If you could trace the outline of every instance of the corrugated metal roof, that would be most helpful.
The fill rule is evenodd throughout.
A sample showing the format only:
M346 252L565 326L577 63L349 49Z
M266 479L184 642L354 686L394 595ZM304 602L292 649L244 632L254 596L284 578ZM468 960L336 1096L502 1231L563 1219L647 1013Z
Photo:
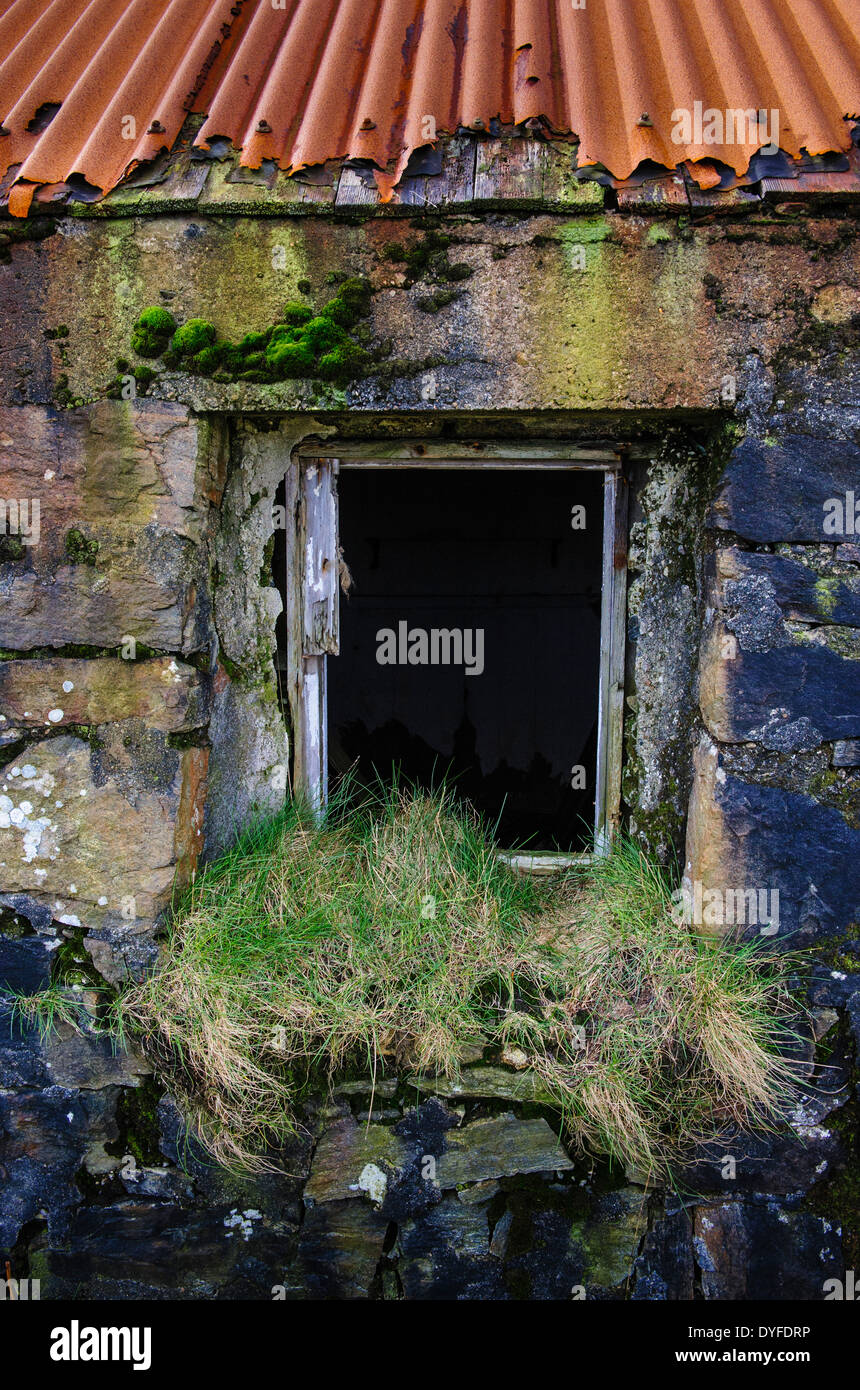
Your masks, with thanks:
M443 132L540 121L555 134L579 138L579 165L598 164L624 180L645 160L673 169L685 161L716 160L742 174L765 138L745 129L740 139L709 142L729 110L779 111L779 146L793 157L847 149L852 141L845 119L860 114L860 0L328 0L326 0L0 0L0 167L18 182L10 203L25 212L34 186L80 179L102 191L115 187L131 169L173 145L190 111L207 114L195 144L226 136L241 152L241 164L252 168L269 159L291 172L335 158L367 159L377 166L384 198L397 183L413 151ZM679 130L679 110L690 111L691 131ZM708 107L721 114L708 125Z

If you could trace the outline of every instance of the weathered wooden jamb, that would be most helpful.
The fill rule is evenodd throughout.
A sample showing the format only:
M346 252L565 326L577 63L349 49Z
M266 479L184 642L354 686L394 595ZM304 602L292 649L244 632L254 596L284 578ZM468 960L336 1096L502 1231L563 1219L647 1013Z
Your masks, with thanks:
M623 473L607 470L604 476L603 564L596 797L595 851L599 854L607 854L619 825L622 760L626 617L627 535L628 491Z
M302 458L295 460L286 478L287 551L286 604L288 661L287 688L293 738L293 791L318 811L325 805L328 789L326 658L339 651L339 583L336 460L321 458Z

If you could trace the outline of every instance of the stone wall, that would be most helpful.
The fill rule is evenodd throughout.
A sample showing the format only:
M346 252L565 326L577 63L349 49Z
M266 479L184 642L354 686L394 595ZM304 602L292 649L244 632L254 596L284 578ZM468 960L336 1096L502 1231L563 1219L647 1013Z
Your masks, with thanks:
M860 831L859 639L860 542L822 532L823 504L856 486L860 436L857 247L849 217L686 221L588 212L579 217L463 213L445 224L470 271L447 304L427 312L428 284L408 281L390 246L414 247L435 225L425 218L83 217L61 221L44 240L18 242L0 273L10 310L0 361L0 495L40 524L0 538L0 906L0 977L23 994L58 983L94 1010L101 991L151 968L165 911L200 859L228 845L253 805L275 807L283 796L290 751L272 666L278 599L267 572L274 494L297 441L334 434L597 438L637 444L632 483L624 799L627 825L665 859L686 844L687 882L722 891L742 885L780 890L777 944L813 949L808 1042L798 1062L807 1092L787 1135L751 1140L729 1135L683 1178L688 1201L645 1191L636 1176L565 1156L545 1111L478 1066L466 1092L419 1100L404 1082L370 1098L360 1082L312 1105L285 1177L236 1180L206 1165L146 1061L63 1023L46 1039L4 1017L0 1037L0 1243L18 1274L43 1278L43 1296L270 1297L680 1298L821 1298L823 1282L857 1257L855 1050L860 1019L860 904L852 870ZM266 327L303 282L318 305L342 273L366 275L373 287L371 330L386 346L378 372L349 384L224 382L168 371L124 401L115 387L137 314L150 303L211 320L228 337ZM369 1163L388 1178L375 1203L358 1182ZM431 1189L415 1175L428 1154L439 1170Z

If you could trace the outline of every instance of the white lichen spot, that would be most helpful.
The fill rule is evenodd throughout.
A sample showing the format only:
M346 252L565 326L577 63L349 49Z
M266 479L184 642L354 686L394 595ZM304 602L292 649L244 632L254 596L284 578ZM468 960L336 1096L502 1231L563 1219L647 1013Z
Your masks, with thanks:
M106 906L108 901L107 896L100 896L97 901L97 905L102 906Z
M843 981L847 979L847 975L844 973L835 970L831 972L831 977L837 980Z
M19 809L23 812L25 816L31 816L33 809L32 803L27 800L22 800Z
M228 1238L232 1237L237 1228L244 1241L248 1241L253 1233L253 1222L262 1219L262 1213L255 1209L249 1209L241 1213L236 1209L232 1209L228 1216L224 1216L223 1223L228 1233Z
M68 890L70 894L77 894L77 888L75 884L70 884Z
M70 693L74 688L74 683L69 680L63 682L63 689L64 693Z
M77 927L81 926L81 921L76 915L63 913L57 919L63 924Z
M48 716L48 720L52 723L58 723L64 716L63 710L59 708L56 708L49 711Z
M388 1175L374 1163L367 1163L358 1178L358 1188L369 1196L374 1205L380 1206L385 1199L388 1183Z

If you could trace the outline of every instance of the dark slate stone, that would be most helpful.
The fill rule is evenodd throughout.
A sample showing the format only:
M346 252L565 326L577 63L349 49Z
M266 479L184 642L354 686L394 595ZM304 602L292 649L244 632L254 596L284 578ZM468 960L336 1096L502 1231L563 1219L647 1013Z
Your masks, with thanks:
M648 1197L643 1187L630 1185L597 1195L587 1215L575 1218L571 1224L572 1249L582 1258L581 1283L585 1286L587 1299L620 1300L626 1297L634 1272L634 1266L648 1228Z
M664 1211L653 1219L635 1263L634 1281L630 1297L632 1301L691 1301L694 1297L694 1282L695 1272L692 1244L692 1222L688 1211L684 1207L673 1211Z
M52 955L44 938L35 935L25 936L12 936L0 935L0 989L29 996L41 992L50 982Z
M825 646L809 643L799 646L787 646L765 651L739 651L736 659L725 662L726 703L730 709L731 734L736 740L757 742L774 751L809 750L836 739L850 739L860 735L860 661L841 658Z
M839 1129L830 1122L830 1117L850 1099L847 1074L832 1064L822 1083L827 1089L820 1094L802 1094L792 1106L788 1124L776 1133L751 1134L745 1131L730 1132L701 1148L695 1162L684 1168L682 1184L685 1191L693 1196L716 1194L725 1197L751 1193L787 1194L805 1192L832 1173L846 1158L844 1145ZM735 1158L734 1178L726 1162L726 1158Z
M23 1027L21 1021L14 1013L11 1004L0 1001L0 1090L29 1089L40 1089L52 1085L52 1079L44 1062L42 1046L37 1027Z
M844 931L860 919L860 831L849 828L839 812L808 797L776 787L754 785L728 774L723 782L716 783L715 796L730 843L726 854L734 870L726 886L736 886L740 877L744 887L779 891L779 938L785 938L792 948ZM758 935L758 926L753 926L749 934Z
M482 1205L464 1205L451 1193L419 1220L405 1222L400 1230L398 1270L406 1299L426 1300L504 1300L509 1296L504 1284L502 1260L491 1251L491 1237L487 1207Z
M275 1228L256 1210L243 1226L235 1221L236 1210L218 1206L190 1208L176 1203L131 1198L110 1204L82 1208L73 1219L62 1245L42 1243L37 1262L42 1281L42 1298L178 1298L271 1299L295 1255L296 1231L282 1223Z
M840 741L835 743L831 761L833 767L840 768L855 767L860 766L860 739L856 740Z
M571 1221L569 1213L551 1206L539 1204L532 1189L526 1193L514 1194L513 1205L505 1215L513 1216L505 1255L505 1282L513 1297L529 1301L571 1301L573 1288L583 1283L584 1258L581 1251L571 1240ZM500 1249L499 1233L500 1221L493 1231L493 1249ZM518 1203L517 1196L527 1199Z
M799 542L825 543L837 539L824 533L824 502L854 489L860 501L860 447L852 443L811 438L799 435L785 435L779 445L748 437L732 453L708 518L709 526L731 531L758 543Z
M760 1201L728 1202L696 1209L694 1246L701 1273L702 1291L706 1299L749 1301L823 1301L825 1280L842 1275L843 1267L840 1236L831 1223L818 1215L789 1209L777 1199L762 1197Z
M771 589L775 602L790 616L818 623L831 623L850 626L860 626L860 575L851 583L846 578L817 573L815 569L788 556L733 549L729 552L738 573L765 580ZM857 479L857 493L860 498L860 479ZM727 589L734 581L729 581Z
M322 1203L308 1210L301 1231L298 1258L293 1278L306 1299L357 1300L368 1298L382 1256L389 1222L367 1203L353 1200Z
M819 439L828 438L839 441L847 437L860 439L860 365L855 354L845 352L836 338L833 350L826 350L814 363L785 364L780 372L780 399L775 402L768 418L762 418L763 428L774 433L804 433Z
M40 1091L28 1091L0 1096L0 1250L7 1251L15 1244L22 1227L43 1211L47 1212L49 1234L52 1239L63 1239L66 1229L69 1209L82 1199L73 1181L87 1145L87 1116L78 1093L56 1086Z
M52 927L53 915L51 907L41 903L25 894L2 894L0 898L0 906L10 909L16 914L26 919L34 930L46 931Z
M814 972L809 994L811 1004L818 1007L841 1008L847 1007L851 999L860 989L860 973L849 973L844 971L819 967Z

